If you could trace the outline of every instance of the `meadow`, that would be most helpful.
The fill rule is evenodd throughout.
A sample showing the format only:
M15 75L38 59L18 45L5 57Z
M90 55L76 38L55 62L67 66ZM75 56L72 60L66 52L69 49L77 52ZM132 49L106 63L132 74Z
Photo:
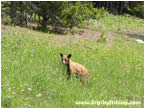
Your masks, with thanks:
M2 25L1 32L1 74L2 108L67 108L82 107L86 108L90 107L95 108L140 108L144 107L144 104L139 105L108 105L110 106L102 105L78 105L74 103L81 101L89 101L96 100L100 101L104 100L107 101L112 100L135 101L140 101L144 103L144 44L136 43L135 38L144 38L144 20L142 19L126 16L119 16L109 15L97 21L91 21L90 27L92 28L92 32L88 34L84 37L80 34L71 35L71 34L64 35L45 33L32 30L22 27L18 27ZM71 59L74 61L84 65L89 71L89 75L86 86L84 87L79 80L80 79L72 78L71 80L67 80L66 68L61 62L60 53L68 54L72 54ZM102 31L104 36L97 39L97 34L102 33Z

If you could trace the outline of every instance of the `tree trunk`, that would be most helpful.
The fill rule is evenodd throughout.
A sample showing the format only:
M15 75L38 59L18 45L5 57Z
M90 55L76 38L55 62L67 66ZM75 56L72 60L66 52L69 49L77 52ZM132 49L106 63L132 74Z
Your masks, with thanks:
M102 8L103 7L108 9L111 13L120 14L122 13L125 8L128 4L128 1L94 1L95 5L94 3L94 7L98 8Z
M23 25L24 14L23 7L23 2L21 1L20 0L19 4L21 8L20 9L20 25Z
M44 29L45 27L46 29L47 23L47 17L44 13L42 17L43 17L42 25Z
M10 10L10 17L12 21L11 24L14 23L15 23L14 19L15 20L14 18L16 18L16 12L17 2L13 1L11 1Z

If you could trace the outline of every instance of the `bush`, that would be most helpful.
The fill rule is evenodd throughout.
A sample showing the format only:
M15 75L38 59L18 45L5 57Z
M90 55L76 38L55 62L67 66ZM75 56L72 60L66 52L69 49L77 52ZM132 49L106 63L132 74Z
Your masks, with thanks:
M99 19L106 16L108 13L106 9L102 8L98 9L99 8L93 8L93 19Z
M101 43L106 42L105 32L103 31L100 36L100 38L96 41L99 42L103 42Z
M132 8L129 8L128 6L128 11L133 15L137 16L141 18L144 18L144 1L143 3L136 6Z
M73 27L76 26L81 27L85 27L89 24L85 23L90 19L99 19L107 15L108 14L107 10L106 10L103 8L98 9L93 6L92 2L77 2L74 4L71 2L65 2L65 8L62 9L61 14L61 19L64 25L68 26L72 30Z
M4 16L2 19L2 23L7 25L11 25L12 21L10 17L8 16Z
M92 3L90 2L76 2L75 4L68 2L66 2L67 7L64 7L66 8L62 10L61 14L61 18L64 24L65 25L66 25L72 29L72 27L77 26L82 26L83 22L84 21L90 19L90 18L92 15L92 11L91 11L93 7Z

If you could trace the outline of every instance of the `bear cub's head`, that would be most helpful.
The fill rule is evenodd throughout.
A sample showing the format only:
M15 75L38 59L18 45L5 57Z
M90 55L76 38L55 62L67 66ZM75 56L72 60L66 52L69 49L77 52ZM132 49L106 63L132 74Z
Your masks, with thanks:
M69 56L63 55L65 54L60 53L61 59L63 64L68 64L70 59L72 55L70 54L67 55Z

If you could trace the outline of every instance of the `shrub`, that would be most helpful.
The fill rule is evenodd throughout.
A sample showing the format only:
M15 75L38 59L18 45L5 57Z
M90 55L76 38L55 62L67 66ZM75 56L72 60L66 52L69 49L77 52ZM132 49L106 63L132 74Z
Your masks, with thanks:
M70 27L71 31L73 27L76 26L84 28L85 27L89 24L85 23L90 19L99 19L107 15L108 14L107 10L106 10L103 8L97 9L99 8L94 8L93 4L91 3L93 2L76 2L74 5L73 2L64 2L65 6L62 10L61 13L61 19L64 25Z
M128 7L128 11L133 15L137 16L141 18L144 18L144 1L143 3L131 8Z
M103 8L98 8L100 9L96 8L93 8L93 19L99 19L106 16L108 14L107 10Z
M105 32L103 31L100 36L100 38L96 41L99 42L106 42Z
M92 15L92 11L90 10L94 7L93 6L91 2L82 2L84 3L80 2L76 2L75 4L68 2L64 3L68 6L63 9L61 13L61 18L64 24L65 25L66 25L72 29L74 26L82 26L83 23L84 25L83 21L88 20Z

